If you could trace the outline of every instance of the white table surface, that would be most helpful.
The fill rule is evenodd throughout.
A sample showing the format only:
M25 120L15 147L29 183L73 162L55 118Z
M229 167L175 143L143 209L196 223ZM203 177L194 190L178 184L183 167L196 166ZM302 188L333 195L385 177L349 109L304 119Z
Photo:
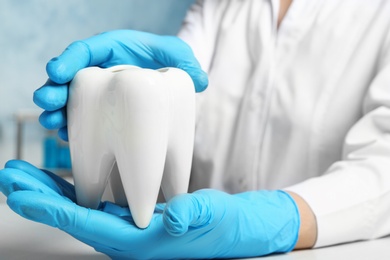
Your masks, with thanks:
M106 256L96 252L90 247L83 244L65 233L53 228L41 224L26 220L12 212L7 205L0 203L0 260L50 260L54 259L59 260L63 259L94 260L103 260L110 259ZM390 259L390 237L369 241L352 243L324 248L296 251L286 254L274 255L253 259L270 260L305 260L309 259L320 260L346 259L361 260L386 260Z

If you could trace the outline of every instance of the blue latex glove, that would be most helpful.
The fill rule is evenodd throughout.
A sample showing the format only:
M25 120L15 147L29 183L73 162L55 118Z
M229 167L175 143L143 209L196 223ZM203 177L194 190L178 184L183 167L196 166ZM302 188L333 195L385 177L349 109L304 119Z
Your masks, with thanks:
M162 36L144 32L128 30L118 30L104 33L94 36L85 40L77 41L69 45L61 55L49 61L46 68L49 79L44 86L34 92L34 101L37 105L45 110L40 117L40 123L45 127L49 129L59 129L59 135L63 140L68 140L67 131L66 112L65 107L67 102L68 92L68 84L79 70L91 66L97 66L105 68L110 67L115 65L128 64L146 68L156 69L164 67L174 67L179 68L187 72L191 77L193 81L197 92L203 91L208 86L208 80L207 75L201 68L190 47L179 38L172 36Z
M201 190L191 194L177 195L165 205L158 205L148 228L142 230L135 226L128 208L123 208L111 203L102 203L98 211L75 205L74 187L57 176L47 171L42 171L23 161L10 161L0 173L0 189L8 198L7 203L16 212L25 218L59 228L76 238L115 259L148 259L193 258L225 258L259 256L277 252L287 252L293 249L297 240L300 221L297 208L291 197L283 191L255 191L232 195L214 190Z

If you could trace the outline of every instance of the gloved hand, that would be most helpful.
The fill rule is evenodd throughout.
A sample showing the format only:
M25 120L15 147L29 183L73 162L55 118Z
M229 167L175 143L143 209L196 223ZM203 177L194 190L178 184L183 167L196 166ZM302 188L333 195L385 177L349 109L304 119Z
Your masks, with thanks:
M145 68L156 69L164 67L174 67L179 68L187 72L191 77L193 81L197 92L203 91L208 86L208 81L207 74L202 70L191 49L188 45L178 38L173 36L162 36L144 32L128 30L118 30L104 33L94 36L85 40L77 41L69 45L61 55L49 61L46 68L49 79L44 86L35 91L34 96L34 101L37 105L45 110L40 117L40 123L45 127L49 129L59 129L59 135L62 139L67 140L66 106L68 94L68 84L79 70L91 66L97 66L105 68L117 65L126 64L133 65Z
M293 249L297 240L300 221L297 208L291 197L283 191L255 191L232 195L214 190L201 190L194 193L176 196L165 205L157 206L149 227L142 230L135 226L128 208L123 208L108 202L102 203L98 211L75 205L75 196L73 186L50 172L42 171L23 161L10 161L0 173L0 189L8 198L7 203L16 212L25 218L59 228L76 238L115 259L214 258L225 258L259 256L277 252L287 252Z

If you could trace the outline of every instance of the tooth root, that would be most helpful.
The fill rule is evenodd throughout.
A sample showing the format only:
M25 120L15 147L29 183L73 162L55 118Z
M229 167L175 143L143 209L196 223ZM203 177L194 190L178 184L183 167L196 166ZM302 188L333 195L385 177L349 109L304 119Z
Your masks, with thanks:
M169 137L167 154L161 186L164 196L167 201L177 194L186 193L188 190L191 168L194 141L195 123L195 97L193 84L189 76L182 71L174 71L175 69L170 68L170 73L175 73L168 79L168 84L170 103L170 108L169 112L170 116L169 129ZM175 81L179 81L181 84L175 84Z
M107 182L108 176L107 172L110 172L114 162L114 155L108 151L105 142L95 142L101 139L103 133L99 127L101 123L98 116L92 116L98 108L99 104L88 96L93 91L99 91L91 89L103 83L97 83L98 78L90 78L90 73L94 69L90 69L78 74L70 88L70 96L72 96L68 103L68 128L72 161L72 168L75 185L77 204L94 209L98 207ZM87 80L89 84L82 85L77 83L85 83Z
M122 181L120 176L118 167L116 161L114 165L115 166L113 166L109 180L109 184L108 188L109 188L108 192L109 192L111 196L109 200L113 201L120 206L125 207L123 206L128 206L128 201L127 203L126 195L124 190Z
M81 155L77 150L73 150L72 163L74 180L77 203L82 206L94 209L98 208L99 204L108 181L108 177L107 172L110 172L114 162L114 155L108 156L101 152L97 152L96 145L86 145L84 146L94 147L94 150L89 149L85 149L81 152L85 155ZM95 162L101 161L99 163L86 165L84 161Z
M123 111L124 127L127 131L121 138L117 144L115 152L121 179L123 184L130 210L137 226L141 228L147 228L152 217L157 199L162 177L166 154L168 138L168 106L167 93L164 87L154 82L154 77L159 76L152 71L139 71L127 71L116 78L117 83L116 87L122 88L118 92L127 99L126 106ZM140 73L146 73L142 77ZM119 82L127 82L123 85Z

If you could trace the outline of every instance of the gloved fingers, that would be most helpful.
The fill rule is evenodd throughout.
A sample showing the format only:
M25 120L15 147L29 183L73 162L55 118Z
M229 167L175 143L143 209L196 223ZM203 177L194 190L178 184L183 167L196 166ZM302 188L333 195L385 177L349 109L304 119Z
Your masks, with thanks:
M84 232L76 234L82 239L86 239L92 241L99 245L103 245L108 249L110 248L121 251L142 250L141 247L150 246L152 238L157 238L166 233L163 226L161 214L157 214L153 215L150 225L145 229L138 228L130 217L121 217L97 210L90 210L89 212L88 219L82 222L81 218L78 222L86 224L81 228ZM75 234L74 232L70 232L67 230L63 230L71 234ZM81 225L80 224L78 228L79 230Z
M5 196L9 197L16 192L25 190L37 192L47 194L54 197L61 197L59 193L51 188L47 186L42 182L32 176L21 170L9 168L6 168L0 171L0 190Z
M106 201L100 204L99 210L103 211L107 213L115 215L121 217L127 217L132 218L132 215L130 210L129 207L123 207L109 201ZM154 213L158 213L162 214L166 204L164 203L158 203L155 208Z
M59 188L61 192L60 194L68 198L72 201L76 203L77 199L76 198L75 189L74 185L68 182L59 176L47 170L43 169L41 170L46 173L55 183Z
M52 111L45 111L41 114L39 118L39 122L46 128L51 130L61 128L67 125L66 111L65 108L63 108L58 110Z
M68 85L66 84L58 85L60 84L55 83L49 79L43 86L34 92L33 100L36 105L46 110L41 114L39 119L40 123L47 129L59 129L58 134L61 139L68 142L66 111L65 107L67 102L68 96Z
M195 91L197 92L201 92L205 90L207 88L208 84L208 77L207 73L200 69L200 65L199 67L195 66L192 64L180 64L178 67L182 69L188 73L192 79L195 87Z
M81 224L77 221L76 210L77 204L58 196L54 196L50 194L46 194L34 191L24 190L20 191L14 192L8 196L7 203L12 210L23 217L30 220L48 225L53 227L57 227L61 229L71 229L75 228L75 224ZM85 209L83 210L87 211L89 210ZM84 214L88 214L86 211ZM82 221L86 219L81 219Z
M133 258L123 252L126 251L126 248L122 249L115 249L115 247L111 247L107 245L109 243L101 243L96 241L92 239L88 239L77 234L70 234L71 236L80 241L94 248L94 250L100 253L102 253L108 256L112 259L136 259L138 258ZM129 247L134 247L134 245L129 245Z
M2 174L3 178L7 177L9 182L8 184L13 186L23 182L24 187L26 190L28 185L32 187L28 190L35 190L34 187L38 188L44 186L57 193L61 195L63 192L59 186L57 181L58 175L56 179L51 178L56 175L51 173L49 175L45 172L37 168L29 163L25 161L19 160L9 160L5 165L4 173Z
M90 65L98 65L102 67L109 67L120 64L128 64L138 66L145 68L156 69L164 67L173 67L181 69L187 72L193 80L196 91L200 92L206 89L208 84L208 76L201 68L190 47L183 41L177 37L171 36L161 36L145 32L129 30L117 30L108 32L89 38L84 41L89 47L91 55Z
M154 213L155 212L156 213L163 213L164 209L165 209L166 203L157 203L155 209Z
M208 82L207 74L202 70L191 49L188 45L178 38L171 36L162 36L154 35L149 33L129 30L117 30L99 34L81 41L76 41L69 45L61 55L49 61L46 67L47 73L51 80L59 84L64 84L72 80L77 72L85 67L92 66L109 67L121 64L129 64L142 67L154 69L165 67L176 67L184 70L192 77L197 93L207 88Z
M107 213L118 216L119 217L127 217L131 218L131 213L129 208L127 207L123 207L108 201L106 201L100 204L99 210L100 210Z
M159 36L164 37L165 43L164 45L151 46L155 48L153 52L155 59L157 60L166 67L174 67L179 68L185 71L189 74L192 79L194 83L196 92L202 92L207 88L208 84L208 78L207 73L203 71L192 50L186 43L177 37L171 36Z
M30 220L38 222L54 227L58 228L82 241L93 241L97 244L105 245L112 248L125 249L133 245L136 249L138 244L143 244L147 245L150 241L150 236L149 232L154 232L155 228L147 229L143 230L138 228L133 224L127 220L120 217L97 210L87 209L67 200L62 199L53 196L31 191L19 191L11 194L8 198L7 202L11 209L20 215Z
M192 194L185 194L179 195L173 198L168 202L163 214L163 221L166 231L170 234L174 236L180 236L186 233L189 227L193 227L198 228L208 224L212 221L213 217L212 209L210 204L208 200L208 196L204 196L201 194L194 193Z
M76 41L70 44L60 56L52 59L47 63L46 70L51 80L59 84L64 84L71 81L79 70L91 66L109 67L111 66L123 64L130 64L139 66L143 63L139 61L139 57L134 54L137 50L133 51L129 50L124 41L132 41L131 37L122 40L124 33L121 29L116 31L106 32L88 38L84 40Z
M69 141L68 133L68 129L67 126L63 126L65 127L61 127L58 131L58 136L63 140L67 142L68 141Z
M100 244L93 240L87 239L83 237L79 237L78 235L71 235L71 236L80 241L92 247L96 251L100 253L102 253L108 256L112 259L130 259L125 257L123 251L119 251L109 247L104 244Z
M87 45L82 41L77 41L70 44L64 51L61 55L52 59L47 63L46 68L47 73L50 79L58 84L64 84L70 82L78 71L90 65L91 54L89 49Z
M115 260L119 260L132 259L134 258L127 257L125 256L124 258L124 253L121 251L116 250L102 245L95 245L94 248L96 252L102 253L110 257L110 259Z
M112 248L108 246L104 243L105 244L101 244L92 239L88 239L84 237L77 234L68 234L70 235L81 242L90 246L96 251L107 255L111 257L109 258L116 259L116 258L113 257L119 257L118 259L123 259L123 251L119 251Z
M43 86L35 91L33 96L33 100L36 105L48 111L54 111L62 108L66 105L68 97L68 84L59 84L55 83L49 79Z
M95 249L98 248L105 248L105 246L104 245L100 245L95 241L88 239L85 238L77 235L78 234L68 234L70 235L74 238L82 242L83 243L88 245L94 248L95 250L95 251L103 253L105 253L98 250Z

